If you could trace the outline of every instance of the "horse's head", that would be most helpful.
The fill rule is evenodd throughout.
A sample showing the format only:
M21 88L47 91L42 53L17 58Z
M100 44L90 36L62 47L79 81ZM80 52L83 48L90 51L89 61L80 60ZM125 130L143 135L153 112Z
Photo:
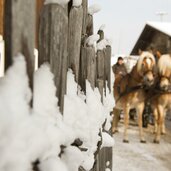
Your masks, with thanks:
M137 63L137 71L139 75L143 78L143 83L147 86L149 87L153 85L154 81L154 73L155 63L156 65L155 59L152 53L148 52L142 52L140 55L140 56Z
M158 63L158 67L159 81L159 88L164 91L167 91L169 88L171 84L171 56L169 55L162 55L159 59Z

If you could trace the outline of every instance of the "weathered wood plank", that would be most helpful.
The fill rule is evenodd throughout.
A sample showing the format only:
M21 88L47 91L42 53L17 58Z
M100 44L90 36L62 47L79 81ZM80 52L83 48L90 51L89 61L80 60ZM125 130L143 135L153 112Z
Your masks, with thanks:
M79 74L80 53L81 41L82 30L83 14L83 10L82 6L78 7L72 7L69 14L69 26L68 43L68 57L69 69L70 67L73 71L75 75L75 79L77 83L78 82Z
M39 33L38 35L39 32L40 18L41 11L43 7L44 0L36 0L36 41L35 39L36 43L35 41L35 47L38 48L38 41Z
M86 34L87 18L88 8L88 1L86 0L82 0L83 13L83 17L82 26L83 24L82 29L82 36L84 37Z
M96 71L96 55L95 48L93 47L87 47L87 80L89 81L92 88L93 90L95 87Z
M80 66L80 72L79 81L79 85L80 85L82 90L85 92L86 90L86 86L85 81L87 72L86 74L86 63L87 57L86 59L87 55L87 48L83 46L81 47L81 51Z
M59 100L59 104L61 111L63 111L64 99L64 95L66 91L66 86L67 64L67 50L68 28L68 18L67 14L66 9L61 6L57 4L48 4L50 5L45 5L43 8L41 17L40 21L39 42L39 66L45 62L49 62L51 67L52 72L53 72L55 77L54 79L57 90L56 94Z
M111 90L111 59L112 51L111 46L107 46L106 48L106 52L105 55L106 53L105 60L105 79L107 82L107 86L109 89L110 92Z
M94 34L94 30L93 17L92 15L88 14L87 17L87 23L86 32L87 36L90 36Z
M105 80L104 82L105 78L104 80L105 76L105 51L103 50L99 50L97 51L96 66L97 64L96 68L97 66L96 70L97 76L96 81L96 85L99 89L102 99L103 102L103 93L105 86Z
M7 69L12 63L12 58L18 54L18 53L22 53L25 57L27 62L27 70L30 82L30 86L32 89L33 85L33 81L34 63L34 57L35 37L35 0L30 1L16 0L18 1L10 0L5 0L5 9L4 18L5 16L4 27L5 47L5 69Z
M84 90L85 92L86 88L86 82L84 81L88 80L89 81L92 88L93 89L95 88L96 72L96 55L95 48L93 47L82 47L81 54L81 59L80 76L81 78L80 85L83 91Z

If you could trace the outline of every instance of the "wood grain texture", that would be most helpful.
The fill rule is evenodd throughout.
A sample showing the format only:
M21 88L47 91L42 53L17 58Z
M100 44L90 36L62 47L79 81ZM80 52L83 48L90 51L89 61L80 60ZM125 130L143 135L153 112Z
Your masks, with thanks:
M78 7L72 7L69 14L69 26L68 43L68 61L69 69L70 67L73 71L75 75L75 79L78 84L79 73L80 55L81 40L82 30L83 14L83 10L82 6Z
M63 112L64 99L64 95L66 91L66 86L67 64L67 57L68 53L67 49L68 31L68 18L67 14L66 9L57 4L48 4L50 5L45 5L43 9L40 21L39 40L39 66L45 62L49 62L53 73L55 78L54 79L57 90L56 94L59 100L59 105L62 112Z
M86 91L86 82L84 81L88 80L89 81L92 88L93 89L95 88L96 76L96 55L95 48L93 47L89 47L85 46L87 47L82 47L81 52L81 59L80 63L81 61L80 74L81 79L80 81L80 85L83 91Z
M35 37L35 0L30 1L16 0L18 1L10 0L5 0L5 11L4 15L5 19L4 24L4 28L5 48L5 69L7 69L12 63L12 58L18 54L18 53L22 53L25 57L27 64L27 71L29 76L30 84L31 89L33 86L33 82L34 62L34 57Z
M94 34L94 30L93 17L92 15L88 14L87 17L87 23L86 32L87 36L90 36Z
M107 88L108 86L110 93L111 91L111 60L112 50L111 46L107 46L105 52L106 50L105 57L105 81L107 81Z

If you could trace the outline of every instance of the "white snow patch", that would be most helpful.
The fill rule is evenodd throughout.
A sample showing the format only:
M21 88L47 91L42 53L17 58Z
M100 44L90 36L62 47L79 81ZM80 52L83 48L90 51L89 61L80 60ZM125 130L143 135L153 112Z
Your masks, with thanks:
M63 6L67 4L69 4L67 3L71 0L45 0L44 5L51 4L58 4Z
M96 46L96 43L100 38L99 34L95 34L90 36L86 39L86 44L88 44L90 46Z
M82 5L82 0L73 0L73 6L78 7Z
M171 36L171 22L160 22L148 21L146 24L164 33L170 36Z
M105 39L101 40L98 44L97 42L97 50L101 50L105 49L108 44L107 40Z
M105 171L111 171L111 169L110 168L106 168Z
M107 161L106 164L107 168L110 164L110 161Z
M78 171L79 169L79 165L80 167L84 159L84 156L82 152L76 147L69 146L71 147L66 148L64 154L62 155L62 159L66 164L68 168L69 171Z
M102 148L105 147L113 147L114 145L114 141L113 137L111 137L108 133L104 132L102 132Z
M92 15L100 11L101 10L101 6L98 4L93 4L95 5L91 5L88 9L88 14Z

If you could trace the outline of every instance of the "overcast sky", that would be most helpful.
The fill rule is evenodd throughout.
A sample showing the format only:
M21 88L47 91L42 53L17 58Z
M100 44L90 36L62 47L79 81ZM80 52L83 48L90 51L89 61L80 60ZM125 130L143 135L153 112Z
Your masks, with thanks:
M92 4L98 4L101 6L102 10L98 13L94 15L95 31L103 24L107 25L106 26L105 31L105 35L113 40L113 54L129 54L133 47L141 32L145 25L146 21L160 21L160 18L156 13L161 11L168 12L168 16L164 16L164 21L169 22L171 22L171 0L89 0L89 5Z

